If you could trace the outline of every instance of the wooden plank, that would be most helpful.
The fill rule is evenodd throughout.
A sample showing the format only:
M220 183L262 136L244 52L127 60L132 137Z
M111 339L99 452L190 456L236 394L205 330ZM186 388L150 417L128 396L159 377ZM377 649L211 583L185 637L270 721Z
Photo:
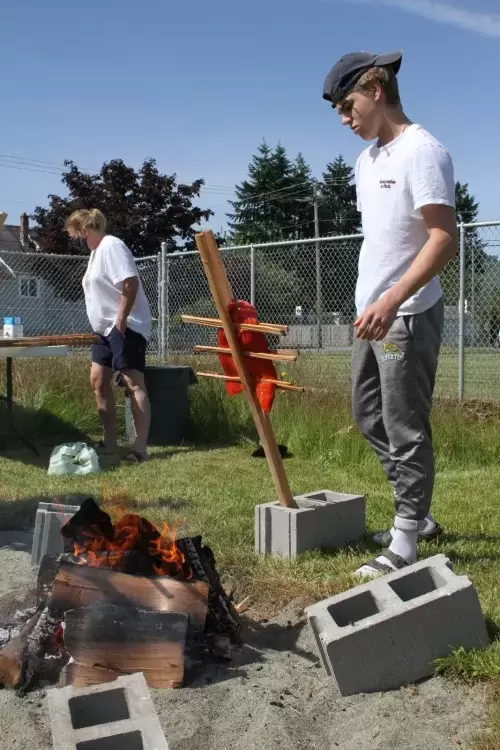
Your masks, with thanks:
M284 381L268 379L260 381L273 384L278 388L282 390L286 390L298 392L304 392L304 387L294 385ZM217 373L205 372L196 372L196 375L202 377L206 377L234 382L241 382L239 377L233 376L229 376Z
M115 671L109 668L104 668L93 665L84 665L73 662L68 664L64 671L65 678L64 681L66 685L70 685L76 687L87 687L93 685L102 684L115 681L123 673ZM149 687L161 689L170 688L183 688L183 682L174 674L170 680L161 670L150 670L140 669L139 671L143 672L145 679Z
M254 324L246 323L242 323L237 325L240 330L262 332L266 334L285 335L288 333L288 326L276 324L260 323ZM184 322L209 327L222 327L222 323L220 319L216 318L208 318L183 314L182 314L180 319Z
M121 607L102 601L96 604L66 612L64 637L65 647L76 665L67 674L67 679L73 680L68 684L95 684L102 681L108 681L109 673L130 674L140 671L144 673L146 680L151 687L165 688L182 685L184 677L184 656L188 625L187 613L153 612L134 607Z
M233 299L232 293L219 250L212 232L208 230L197 234L195 238L197 246L209 284L236 367L264 450L276 491L279 503L283 506L293 508L298 507L292 494L273 430L269 414L264 412L261 408L253 387L253 382L247 371L245 360L228 307Z
M14 338L0 338L0 346L3 348L27 347L46 346L63 346L72 347L89 346L99 341L98 336L91 334L73 334L69 335L60 335Z
M195 631L203 630L206 618L208 603L209 584L204 582L188 582L180 581L168 576L146 577L132 575L84 565L61 562L60 568L55 580L50 600L50 606L64 611L78 607L82 607L105 601L121 606L135 606L158 612L185 612L189 615L190 627Z
M293 362L297 360L298 356L298 352L282 353L272 350L269 352L252 352L244 351L244 356L249 358L266 360L288 362ZM193 351L200 352L205 352L221 354L231 354L231 348L203 345L196 345Z

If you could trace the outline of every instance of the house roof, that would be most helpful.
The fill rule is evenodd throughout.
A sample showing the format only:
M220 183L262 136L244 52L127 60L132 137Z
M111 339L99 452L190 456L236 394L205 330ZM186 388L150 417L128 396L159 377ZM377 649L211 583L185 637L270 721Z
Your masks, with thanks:
M19 226L6 224L0 227L0 252L29 252L36 251L36 245L32 240L33 231L30 231L30 235L28 243L26 246L21 243L21 227Z

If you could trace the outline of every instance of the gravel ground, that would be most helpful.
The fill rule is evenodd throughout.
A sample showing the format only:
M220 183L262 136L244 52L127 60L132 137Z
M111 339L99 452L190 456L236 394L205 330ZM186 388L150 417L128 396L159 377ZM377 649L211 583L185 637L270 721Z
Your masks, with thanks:
M171 750L307 750L311 748L353 750L452 750L467 748L467 738L483 726L484 706L481 689L467 689L438 677L395 692L339 698L319 664L311 632L293 606L269 623L248 622L244 645L229 665L207 665L206 669L187 675L187 684L182 690L150 691ZM12 750L51 750L52 745L45 689L19 699L12 691L0 690L0 747ZM31 538L28 533L0 532L0 622L10 613L33 604L32 586L34 581L30 563Z

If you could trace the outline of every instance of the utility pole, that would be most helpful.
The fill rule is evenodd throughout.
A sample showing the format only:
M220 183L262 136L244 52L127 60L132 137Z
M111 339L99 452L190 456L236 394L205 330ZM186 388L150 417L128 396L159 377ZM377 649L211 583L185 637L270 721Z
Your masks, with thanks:
M316 302L317 324L317 349L319 353L322 349L322 304L321 281L321 257L319 237L320 237L319 212L319 193L317 180L313 180L313 197L314 219L314 235L317 240L315 244L316 265Z

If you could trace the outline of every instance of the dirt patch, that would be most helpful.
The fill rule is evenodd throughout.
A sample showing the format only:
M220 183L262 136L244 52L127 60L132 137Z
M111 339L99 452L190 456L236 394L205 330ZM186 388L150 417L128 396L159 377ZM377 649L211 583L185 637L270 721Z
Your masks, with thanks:
M249 622L246 627L244 646L229 664L212 664L202 669L188 669L186 688L180 690L150 691L171 750L299 750L340 748L344 750L451 750L467 746L467 738L482 728L484 720L483 690L466 688L440 678L394 692L339 698L319 663L311 632L293 605L270 622ZM52 745L45 690L35 692L20 700L13 692L2 690L0 694L0 734L2 746L14 750L51 750ZM0 554L0 613L28 601L34 578L31 568L29 536L19 537L10 532L10 537L0 533Z

